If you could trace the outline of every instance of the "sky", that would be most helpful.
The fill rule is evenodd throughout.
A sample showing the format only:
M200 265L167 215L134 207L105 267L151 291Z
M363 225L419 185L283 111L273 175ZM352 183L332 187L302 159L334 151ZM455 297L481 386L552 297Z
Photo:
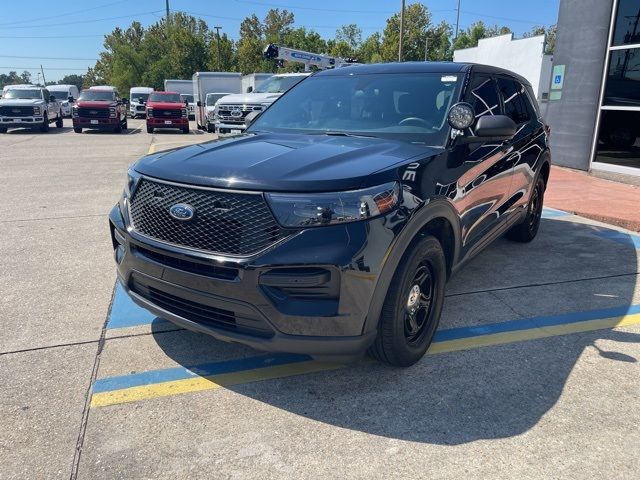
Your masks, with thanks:
M146 26L161 19L165 11L165 0L39 0L30 0L24 3L13 0L0 0L0 73L29 70L36 81L38 66L43 65L47 81L55 81L67 74L84 73L89 66L93 66L102 48L102 38L118 26L125 28L135 19ZM232 38L238 39L240 21L254 13L261 19L270 8L286 9L295 13L295 26L303 26L316 31L325 38L333 37L337 28L344 24L355 23L361 27L364 38L376 31L382 31L386 24L385 20L400 9L400 0L323 0L322 2L299 0L169 0L171 10L179 10L204 19L210 27L219 26ZM460 0L460 28L465 28L475 21L509 26L518 36L537 25L549 26L556 23L560 0ZM455 26L457 0L431 0L422 2L432 11L434 24L444 19ZM414 0L407 0L406 4L419 3Z

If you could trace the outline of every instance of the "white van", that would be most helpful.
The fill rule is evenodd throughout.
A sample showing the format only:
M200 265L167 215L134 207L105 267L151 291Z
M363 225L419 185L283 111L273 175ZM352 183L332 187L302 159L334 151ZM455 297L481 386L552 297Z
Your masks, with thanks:
M150 94L155 90L150 87L131 87L129 95L129 111L131 118L135 118L139 116L144 118L146 115L145 111L146 107L146 103Z
M49 85L47 88L52 96L61 104L62 116L67 118L71 118L72 105L79 96L79 90L77 86L73 85L60 84L58 85Z

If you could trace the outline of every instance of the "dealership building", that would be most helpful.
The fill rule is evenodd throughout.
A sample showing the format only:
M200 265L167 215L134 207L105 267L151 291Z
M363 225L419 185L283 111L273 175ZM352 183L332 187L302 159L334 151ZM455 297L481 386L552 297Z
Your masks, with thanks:
M582 170L601 170L618 173L640 175L640 0L561 0L559 11L556 48L554 53L548 102L545 106L547 122L551 125L551 142L554 163Z

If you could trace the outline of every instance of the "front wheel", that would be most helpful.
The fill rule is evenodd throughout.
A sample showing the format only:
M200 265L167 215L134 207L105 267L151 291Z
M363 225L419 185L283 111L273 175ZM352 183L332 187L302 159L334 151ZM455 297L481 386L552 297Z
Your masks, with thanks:
M530 242L536 237L540 224L542 215L545 187L545 182L543 178L539 177L536 182L534 189L527 208L527 213L523 221L513 227L506 233L506 237L510 240L525 243Z
M394 366L407 367L412 365L423 357L431 343L440 319L443 304L446 279L446 265L445 256L440 242L434 236L425 236L417 241L405 255L394 275L384 303L379 321L377 337L369 350L370 355L382 362Z
M43 132L48 132L49 130L49 122L48 117L46 111L44 114L43 122L40 127L40 131Z

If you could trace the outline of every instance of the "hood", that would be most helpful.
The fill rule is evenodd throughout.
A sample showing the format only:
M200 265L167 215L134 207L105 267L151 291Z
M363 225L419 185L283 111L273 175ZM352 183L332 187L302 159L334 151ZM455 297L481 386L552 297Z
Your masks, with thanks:
M113 101L93 101L79 100L75 103L78 107L89 108L101 108L114 107L118 104Z
M403 165L412 158L430 156L439 153L441 149L385 139L320 135L304 135L257 133L222 139L157 153L141 158L134 167L137 171L148 176L175 182L243 190L295 192L351 190L399 179L395 166Z
M43 99L0 99L0 105L7 105L24 106L28 106L41 105L45 103Z
M180 110L184 108L186 108L185 107L184 103L166 102L147 102L147 107L170 109Z
M228 104L271 104L283 94L281 93L248 93L244 94L234 94L223 97L219 100L219 104L223 105Z

